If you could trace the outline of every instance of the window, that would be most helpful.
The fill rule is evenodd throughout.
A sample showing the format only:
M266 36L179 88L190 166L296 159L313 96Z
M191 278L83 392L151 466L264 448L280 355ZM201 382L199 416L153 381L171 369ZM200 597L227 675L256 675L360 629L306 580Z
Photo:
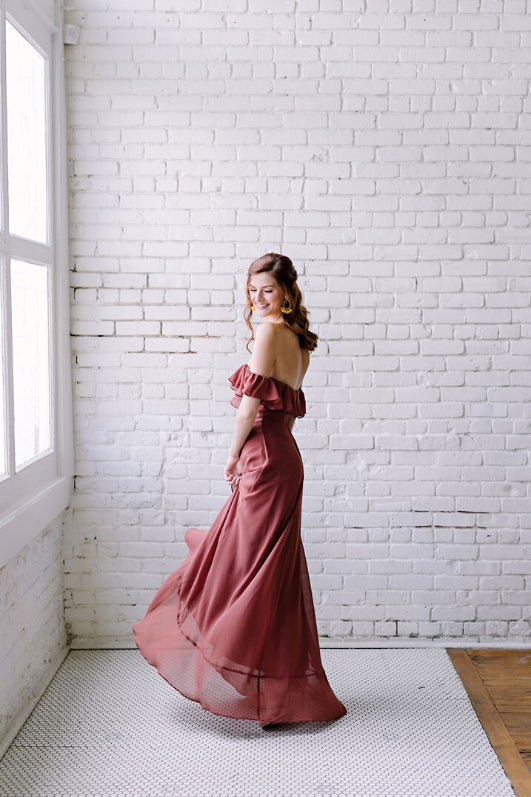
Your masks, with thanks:
M67 262L65 197L64 110L62 63L61 25L54 26L54 15L60 19L62 9L51 0L8 0L0 6L0 51L6 55L0 62L1 121L0 130L0 321L2 336L0 358L0 566L49 523L67 505L71 489L72 444L68 351L68 314L66 286Z

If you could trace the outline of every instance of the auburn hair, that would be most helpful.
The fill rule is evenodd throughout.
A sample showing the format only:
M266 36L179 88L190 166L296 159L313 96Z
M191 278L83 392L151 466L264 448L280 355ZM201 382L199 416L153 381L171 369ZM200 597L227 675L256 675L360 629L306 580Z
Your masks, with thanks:
M312 352L317 346L318 336L309 329L308 310L302 305L302 295L297 283L298 274L291 260L286 256L274 253L268 253L254 261L249 268L246 288L247 304L243 314L247 325L251 331L251 336L247 343L247 348L250 352L249 345L254 339L254 330L251 322L252 310L252 303L249 292L249 286L255 274L269 272L281 288L292 306L292 313L282 315L285 324L297 334L300 347Z

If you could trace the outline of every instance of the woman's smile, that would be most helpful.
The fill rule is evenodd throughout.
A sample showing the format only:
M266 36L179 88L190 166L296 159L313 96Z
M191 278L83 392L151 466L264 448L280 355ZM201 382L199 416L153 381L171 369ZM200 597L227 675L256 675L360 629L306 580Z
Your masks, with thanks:
M253 276L253 279L248 288L249 297L255 309L255 312L260 316L270 316L272 320L282 319L281 308L284 297L283 291L275 280L267 273L259 273Z

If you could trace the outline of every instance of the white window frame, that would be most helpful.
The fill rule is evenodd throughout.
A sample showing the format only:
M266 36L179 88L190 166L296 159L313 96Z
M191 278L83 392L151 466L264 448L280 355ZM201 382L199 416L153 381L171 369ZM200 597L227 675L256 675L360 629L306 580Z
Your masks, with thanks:
M74 472L69 301L66 123L62 30L63 4L60 0L0 0L0 32L5 43L5 22L7 17L39 49L47 55L49 72L47 106L49 116L47 151L48 158L49 240L46 245L9 235L4 224L0 230L0 257L46 264L52 281L49 306L51 373L51 413L53 449L11 476L0 481L0 567L6 564L26 545L49 525L68 505L71 499ZM3 46L0 61L1 112L0 143L2 204L5 209L8 198L6 176L6 73L5 54ZM10 312L8 306L3 331L4 353L11 344ZM2 272L4 281L8 272L4 265ZM9 360L4 359L9 373ZM11 384L7 394L13 393Z

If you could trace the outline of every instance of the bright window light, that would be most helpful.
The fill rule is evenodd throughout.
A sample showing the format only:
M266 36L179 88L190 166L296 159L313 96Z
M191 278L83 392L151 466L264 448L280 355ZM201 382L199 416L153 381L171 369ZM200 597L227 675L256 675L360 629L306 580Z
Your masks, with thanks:
M11 263L11 281L14 401L15 435L15 463L18 470L38 455L49 449L51 444L50 401L50 378L48 298L48 272L46 267L20 261L14 259Z
M47 242L46 132L46 60L19 32L12 24L6 21L6 64L8 165L9 230L12 234L41 242Z

